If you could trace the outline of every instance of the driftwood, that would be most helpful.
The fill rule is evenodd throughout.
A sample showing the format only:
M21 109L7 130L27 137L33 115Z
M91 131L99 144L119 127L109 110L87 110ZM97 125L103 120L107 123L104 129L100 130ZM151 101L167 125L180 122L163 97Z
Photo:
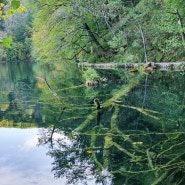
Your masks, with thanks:
M139 70L141 68L145 69L147 72L151 72L157 69L161 71L173 70L176 71L184 71L185 69L185 62L166 62L156 63L152 62L142 63L116 63L112 62L108 63L94 63L84 62L82 63L78 63L78 67L81 68L87 68L104 69L109 69L120 68L132 70Z

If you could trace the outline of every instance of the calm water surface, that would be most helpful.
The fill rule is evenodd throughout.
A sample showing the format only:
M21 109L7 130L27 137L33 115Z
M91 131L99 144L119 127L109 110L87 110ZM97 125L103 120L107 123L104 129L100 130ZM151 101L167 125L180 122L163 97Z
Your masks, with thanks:
M167 185L179 184L184 185L185 181L185 113L185 77L183 72L156 72L152 74L129 73L121 70L103 70L97 71L102 79L107 79L98 86L86 87L80 71L71 65L69 70L66 65L55 70L50 66L39 68L38 64L32 65L27 63L17 64L0 64L0 181L0 185L21 184L30 185L34 184L43 185L73 184L78 185L136 185L163 184ZM98 98L102 108L97 111L93 99Z
M0 138L1 136L0 145L1 149L0 154L0 181L1 185L8 185L13 184L17 185L22 184L33 185L31 184L46 185L54 184L55 185L64 184L64 179L54 179L51 173L51 165L52 161L50 157L46 155L47 149L43 147L38 147L38 136L39 132L38 129L30 129L4 128L0 128Z

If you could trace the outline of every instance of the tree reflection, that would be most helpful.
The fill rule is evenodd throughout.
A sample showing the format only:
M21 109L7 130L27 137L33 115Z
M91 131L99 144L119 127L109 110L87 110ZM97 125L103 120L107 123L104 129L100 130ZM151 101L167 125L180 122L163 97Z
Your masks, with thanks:
M82 137L78 135L74 135L71 137L66 136L63 131L60 130L62 129L56 129L52 136L52 143L51 140L51 136L52 128L50 129L40 129L40 135L39 144L45 144L43 145L50 143L49 146L49 150L47 154L48 155L52 157L54 161L52 164L53 166L52 171L54 172L54 176L57 178L65 177L67 180L66 184L75 184L79 182L82 184L87 184L88 180L93 182L95 178L96 180L96 184L111 184L112 175L105 169L100 174L99 171L95 165L91 155L87 152L88 150L85 145L87 145L87 143L86 138L82 138ZM99 150L97 150L97 153L99 153Z
M37 126L37 125L41 126L43 123L40 102L37 101L40 93L36 86L36 81L33 75L32 64L26 62L24 63L8 63L4 65L1 64L0 71L4 74L0 76L1 80L0 87L1 92L0 97L0 107L1 111L0 120L0 125L3 127L19 127L23 128Z
M184 108L183 96L177 92L172 94L169 90L164 81L158 81L159 85L156 91L156 82L150 81L152 77L146 77L141 75L137 75L126 84L113 92L111 97L105 99L102 104L101 115L101 119L97 118L99 115L95 107L86 112L86 109L81 109L81 114L86 116L79 118L77 109L74 105L71 107L67 104L64 112L54 126L49 129L45 129L40 136L39 144L49 144L49 149L48 154L54 159L52 170L56 178L66 177L69 184L75 184L79 182L84 185L96 178L95 184L124 184L135 185L150 184L154 185L161 184L185 184L185 179L184 175L185 169L185 151L184 116L183 112ZM67 130L67 124L71 128ZM167 95L164 100L164 94ZM73 118L69 119L72 114Z

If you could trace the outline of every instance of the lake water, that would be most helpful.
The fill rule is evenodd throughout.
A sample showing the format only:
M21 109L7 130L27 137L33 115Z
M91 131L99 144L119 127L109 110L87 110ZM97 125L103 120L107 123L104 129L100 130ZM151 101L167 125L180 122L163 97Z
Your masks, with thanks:
M1 140L0 143L1 150L0 155L0 176L1 180L0 181L2 185L8 185L13 184L17 185L22 184L32 185L31 184L47 185L51 184L58 185L64 183L62 180L54 179L51 173L51 165L52 161L50 157L46 155L47 149L43 147L37 147L38 139L38 129L33 129L1 128L0 131Z
M30 185L34 184L43 185L73 184L84 185L121 185L176 184L185 184L185 178L185 144L185 78L183 72L157 72L151 74L130 73L122 70L98 70L99 75L106 81L97 86L86 87L81 75L82 71L71 67L70 70L63 68L55 70L47 66L43 70L37 64L33 65L26 63L17 63L13 64L1 64L0 69L0 149L0 185L21 184ZM93 99L98 98L102 108L97 111Z

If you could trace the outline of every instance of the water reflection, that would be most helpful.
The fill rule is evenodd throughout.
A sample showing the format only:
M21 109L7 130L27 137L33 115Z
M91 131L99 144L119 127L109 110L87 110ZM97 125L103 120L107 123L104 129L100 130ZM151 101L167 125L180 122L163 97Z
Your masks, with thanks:
M4 128L0 128L0 149L1 147L0 154L0 181L2 185L8 185L13 184L17 185L22 184L32 185L31 184L47 185L51 184L58 185L65 182L64 179L59 181L60 180L54 180L51 171L51 159L46 155L47 149L43 147L37 147L38 137L38 129L16 129L12 128L10 129Z
M42 74L40 70L35 70L35 76L31 75L29 77L24 74L17 80L9 78L9 89L2 82L1 87L1 125L5 127L40 127L37 143L41 149L35 149L35 137L26 139L24 143L20 141L18 135L16 141L6 133L5 136L8 144L4 149L6 155L1 154L2 169L14 169L15 165L20 177L21 175L24 181L25 174L30 170L35 178L38 179L38 174L33 173L33 163L37 166L39 173L44 171L38 163L45 159L42 166L51 170L55 178L67 184L100 184L104 185L123 184L135 185L152 184L184 184L185 180L184 176L185 166L184 140L185 116L184 110L185 104L185 94L184 90L185 82L183 73L173 72L156 72L150 75L142 74L138 73L134 74L130 74L123 71L98 71L102 78L108 78L107 82L95 87L85 87L82 79L80 79L78 69L70 67L71 71L60 69L53 72L53 68L48 68L48 74ZM102 109L97 110L93 102L94 98L98 98L101 104ZM44 147L47 158L43 157L42 152L37 154L36 150L40 150ZM13 146L16 152L11 152L8 146ZM35 162L28 156L36 155ZM6 158L12 153L14 157ZM16 134L21 135L17 129ZM47 167L50 161L51 166ZM22 130L25 134L27 130ZM48 178L46 182L51 182ZM27 167L28 171L23 170ZM21 157L16 156L19 153ZM39 179L38 183L43 181Z
M40 133L40 137L39 142L40 145L44 145L48 144L46 139L48 138L50 143L49 144L49 150L47 154L48 155L53 159L53 161L52 166L53 164L52 171L54 172L54 176L57 178L61 178L66 177L67 181L67 184L102 184L111 185L112 183L112 176L110 172L106 169L102 170L101 174L96 168L96 166L90 155L88 154L87 149L81 147L79 141L80 140L79 136L71 137L65 135L64 131L59 130L61 129L56 129L52 136L52 143L51 140L51 136L48 134L52 134L52 131L47 129L43 129ZM97 152L99 152L98 149Z
M37 101L37 96L39 96L39 93L37 88L36 87L36 81L34 77L32 69L30 64L26 63L17 63L15 64L1 64L0 69L1 73L0 78L0 102L1 104L0 109L0 117L3 121L1 122L1 126L10 127L12 126L23 127L37 126L38 123L42 124L39 112L39 104ZM37 124L34 123L37 122Z

